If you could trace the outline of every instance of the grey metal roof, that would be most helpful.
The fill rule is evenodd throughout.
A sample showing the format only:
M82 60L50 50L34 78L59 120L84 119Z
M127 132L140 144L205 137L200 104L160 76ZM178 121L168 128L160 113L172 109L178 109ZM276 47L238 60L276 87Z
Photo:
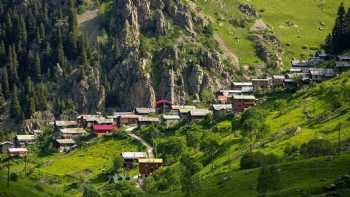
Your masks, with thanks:
M212 107L215 111L228 110L232 110L232 104L213 104Z
M191 109L193 110L189 110L191 111L189 112L191 116L206 116L211 113L211 111L207 109Z
M135 112L141 114L145 114L154 113L157 111L153 108L135 108Z

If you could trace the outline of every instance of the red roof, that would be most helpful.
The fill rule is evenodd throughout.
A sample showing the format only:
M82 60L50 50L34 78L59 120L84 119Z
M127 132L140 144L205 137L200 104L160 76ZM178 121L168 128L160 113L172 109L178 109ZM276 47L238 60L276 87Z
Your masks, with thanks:
M170 101L163 99L156 102L156 104L157 106L165 104L168 105L172 105Z
M94 131L98 131L113 130L114 129L114 125L99 125L95 124L94 126L93 124L93 129Z

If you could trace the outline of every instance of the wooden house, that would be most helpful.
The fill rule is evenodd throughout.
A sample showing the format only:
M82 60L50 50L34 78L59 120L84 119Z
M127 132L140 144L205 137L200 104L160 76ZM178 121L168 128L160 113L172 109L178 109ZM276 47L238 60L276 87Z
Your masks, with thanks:
M35 143L36 137L35 135L16 135L15 140L15 144L18 146L24 146L28 145L33 144Z
M85 128L92 128L93 124L95 124L97 120L102 119L103 119L105 118L101 115L81 115L77 117L77 120L79 124L79 126L81 126Z
M120 115L117 120L117 123L118 127L121 127L125 125L137 125L138 123L138 122L140 115L132 114L126 114L124 115Z
M200 121L205 119L211 112L210 110L206 109L193 109L189 111L187 115L187 120L190 121Z
M284 81L286 77L283 75L273 75L272 78L272 86L275 88L283 88L284 86Z
M154 117L140 116L137 123L138 125L138 127L150 126L151 125L156 125L160 124L160 119L158 117Z
M187 113L192 109L196 109L196 106L188 105L173 105L172 108L171 114L177 115L182 116L180 115L185 115L185 117Z
M298 83L293 79L288 79L290 78L284 80L284 85L286 89L293 90L297 88L298 87Z
M139 167L139 173L141 177L146 177L152 174L153 172L162 167L163 161L163 159L159 159L153 158L155 159L150 158L148 159L138 159Z
M55 120L54 123L55 128L59 129L66 128L74 128L78 127L78 122L76 121L71 121L61 120L59 121Z
M4 154L8 153L8 149L14 146L15 145L11 142L9 141L5 141L0 143L1 152Z
M229 113L233 112L233 109L232 104L213 104L211 107L212 112L213 110L214 116L214 117L219 118L224 116Z
M63 152L70 151L76 144L76 142L72 139L56 139L55 143L56 147L57 148L59 152Z
M65 129L61 129L59 133L59 137L63 139L76 139L80 137L85 136L87 133L84 128L63 128Z
M263 90L270 89L272 86L272 82L271 78L268 78L264 79L252 79L253 86L255 91L259 90Z
M232 87L233 90L242 90L243 87L253 87L253 86L252 82L233 82Z
M94 124L92 130L93 128L93 132L98 136L105 135L113 133L113 132L116 127L115 125L111 124Z
M8 148L8 152L7 152L10 157L23 157L27 156L28 151L27 148Z
M350 69L350 61L346 62L347 61L337 61L336 64L336 68L338 72L342 72L349 71Z
M247 109L256 105L256 100L255 96L251 95L234 95L232 99L233 110L235 113L239 113L245 111Z
M313 68L309 70L309 73L312 81L320 81L328 79L334 77L336 74L334 70L335 69L327 68Z
M181 119L179 115L162 115L161 118L161 122L162 126L164 126L168 128L173 126L177 124L181 121Z
M147 115L156 113L156 109L152 108L135 108L135 114L140 115Z
M123 157L124 161L124 166L127 168L131 168L135 166L139 159L144 159L148 157L147 153L145 152L122 152L121 155Z

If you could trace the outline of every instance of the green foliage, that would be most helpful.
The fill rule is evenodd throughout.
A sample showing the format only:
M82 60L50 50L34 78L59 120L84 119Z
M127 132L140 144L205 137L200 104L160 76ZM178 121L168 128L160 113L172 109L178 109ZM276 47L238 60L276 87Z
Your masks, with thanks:
M118 173L123 166L124 162L124 160L122 156L120 155L119 155L115 157L113 161L113 172Z
M247 153L242 156L240 163L240 168L243 169L249 169L256 168L260 167L264 165L270 165L275 164L279 162L279 158L276 155L272 154L266 154L266 155L260 152L254 152L252 153Z
M335 153L335 147L330 141L323 139L313 139L307 143L303 144L300 149L300 153L305 157L309 158L310 157L316 157L328 155L331 155Z
M167 163L172 163L176 161L178 159L185 149L185 143L183 139L174 137L170 137L166 140L161 142L157 145L157 150L160 154L161 157L164 158Z
M213 93L212 92L212 91L205 89L206 90L202 90L201 93L200 97L201 97L202 102L209 104L214 102L213 101L215 100L215 97Z
M279 169L275 166L270 166L268 167L263 167L260 171L258 176L257 185L257 191L260 193L266 193L270 191L275 191L281 188L281 182L280 173Z
M53 140L54 129L50 127L47 127L43 129L43 133L38 137L38 142L37 147L38 145L38 151L40 156L44 156L49 155L55 152L56 150L54 146L54 138Z

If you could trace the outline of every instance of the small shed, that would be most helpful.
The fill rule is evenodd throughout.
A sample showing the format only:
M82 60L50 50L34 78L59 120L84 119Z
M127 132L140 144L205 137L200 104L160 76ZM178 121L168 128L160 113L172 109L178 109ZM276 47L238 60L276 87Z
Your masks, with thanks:
M137 125L140 115L132 114L127 114L123 115L120 115L118 118L117 122L119 127L121 127L125 125Z
M145 126L156 125L160 124L160 119L157 117L152 117L140 116L138 120L138 126L141 127Z
M135 108L135 114L140 115L147 115L156 113L156 109L152 108Z
M211 107L212 111L213 109L214 115L217 118L225 116L227 114L232 112L233 110L232 104L213 104Z
M24 157L26 156L28 152L27 148L8 148L8 155L11 157Z
M56 139L56 146L59 152L63 152L70 151L76 143L73 139Z
M20 146L24 146L28 145L33 144L35 143L36 137L35 135L16 135L15 142L16 145Z
M163 161L163 159L154 158L150 158L148 159L138 159L139 167L139 172L140 176L145 177L146 177L150 175L156 170L162 167Z
M186 118L190 121L200 121L205 119L211 112L210 110L206 109L193 109L188 112L188 117Z
M181 121L181 119L179 115L162 115L161 117L161 121L162 125L168 128L173 126L177 124Z

